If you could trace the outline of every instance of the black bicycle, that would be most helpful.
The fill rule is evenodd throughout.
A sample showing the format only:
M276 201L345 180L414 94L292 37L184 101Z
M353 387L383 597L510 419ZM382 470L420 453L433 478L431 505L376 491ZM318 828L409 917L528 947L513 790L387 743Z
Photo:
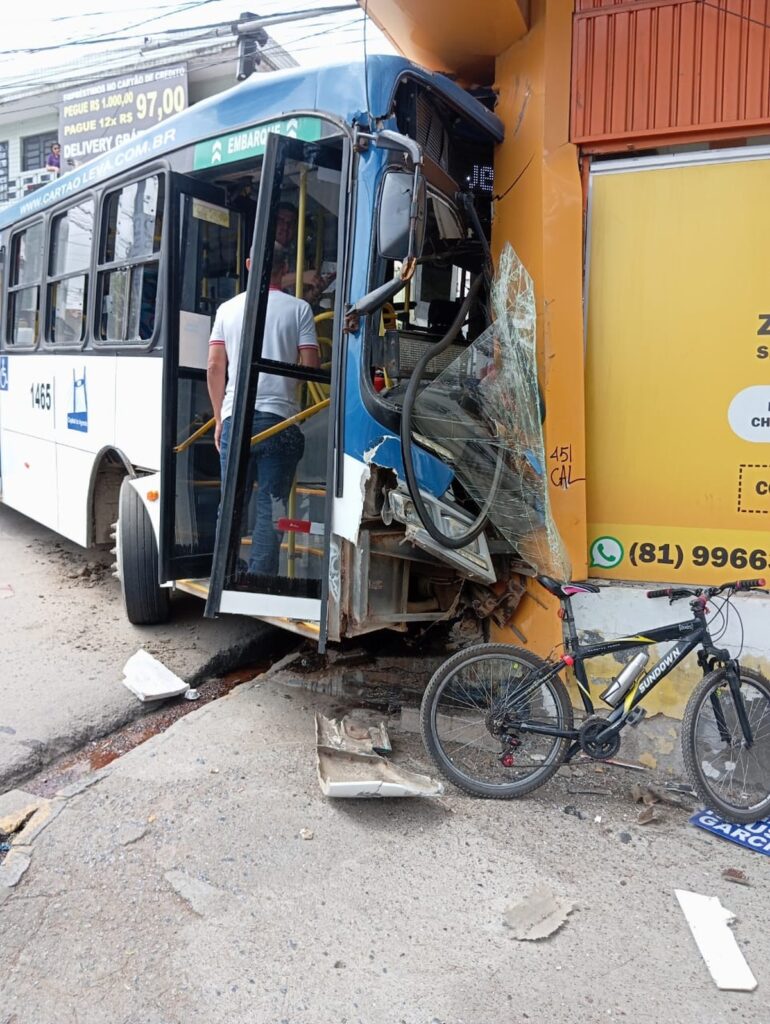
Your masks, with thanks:
M575 594L597 593L601 588L585 583L563 584L542 575L537 581L561 601L565 633L564 652L558 660L546 661L512 644L482 644L465 649L444 663L430 680L421 705L421 731L426 748L442 773L454 784L474 796L503 799L520 797L543 785L565 763L581 752L598 761L610 759L619 751L623 728L638 725L646 712L640 705L650 691L696 647L703 677L690 695L682 725L682 746L685 765L695 790L708 807L733 822L753 822L770 814L770 682L716 645L710 631L716 617L725 632L734 593L764 588L764 580L747 580L706 588L672 588L648 591L649 598L690 599L692 619L597 643L580 643L570 601ZM596 715L584 663L589 659L617 652L635 652L600 696L611 710L606 716ZM574 727L572 704L559 674L572 668L587 716L578 729ZM650 668L646 667L649 657L646 646L673 640L673 646ZM720 595L725 595L709 618L709 603Z

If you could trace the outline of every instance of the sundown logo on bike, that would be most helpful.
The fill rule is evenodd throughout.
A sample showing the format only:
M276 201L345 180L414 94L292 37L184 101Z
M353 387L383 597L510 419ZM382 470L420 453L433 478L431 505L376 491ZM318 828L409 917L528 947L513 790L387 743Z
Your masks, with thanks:
M640 696L645 694L654 684L661 677L681 659L682 651L678 644L672 648L644 678L639 684L638 691Z

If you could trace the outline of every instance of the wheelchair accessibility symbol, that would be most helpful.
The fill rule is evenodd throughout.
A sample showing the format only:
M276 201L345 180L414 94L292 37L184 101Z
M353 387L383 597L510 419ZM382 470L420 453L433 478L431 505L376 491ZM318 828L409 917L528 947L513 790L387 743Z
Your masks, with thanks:
M7 391L9 387L8 362L8 356L0 356L0 391Z

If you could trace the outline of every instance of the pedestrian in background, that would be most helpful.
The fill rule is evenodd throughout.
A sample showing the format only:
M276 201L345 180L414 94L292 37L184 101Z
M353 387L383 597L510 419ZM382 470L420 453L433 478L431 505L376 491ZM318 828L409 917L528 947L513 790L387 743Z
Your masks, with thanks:
M45 170L58 176L61 171L61 161L60 144L57 142L52 143L46 161Z

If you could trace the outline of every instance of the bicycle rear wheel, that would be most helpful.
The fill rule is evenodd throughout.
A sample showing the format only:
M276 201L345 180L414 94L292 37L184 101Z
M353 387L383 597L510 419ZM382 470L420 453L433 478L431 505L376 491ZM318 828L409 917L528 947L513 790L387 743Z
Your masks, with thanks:
M770 815L770 682L756 671L740 667L740 690L751 729L753 741L751 748L746 747L733 696L723 672L715 672L706 676L694 690L687 704L682 726L682 747L685 764L695 789L707 807L729 821L740 823L754 822Z
M570 741L566 738L523 731L523 724L547 726L565 731L572 728L573 720L571 704L563 683L555 676L545 681L542 677L550 667L539 658L515 646L503 644L483 644L468 648L445 662L430 680L421 704L421 732L426 749L443 775L459 788L472 795L488 798L509 799L523 796L545 783L563 762Z

